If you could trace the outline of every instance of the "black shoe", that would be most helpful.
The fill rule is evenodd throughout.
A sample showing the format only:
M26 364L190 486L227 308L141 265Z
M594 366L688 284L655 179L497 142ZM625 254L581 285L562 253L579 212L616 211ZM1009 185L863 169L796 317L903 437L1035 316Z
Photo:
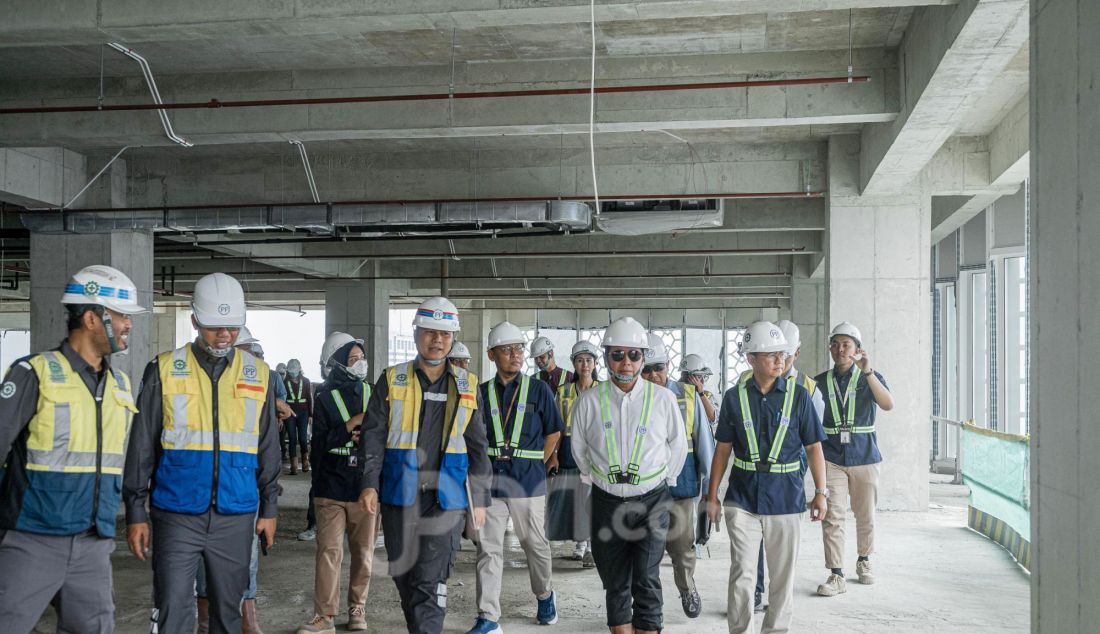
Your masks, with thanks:
M763 593L759 592L755 592L754 609L755 612L764 612L767 607L763 602Z
M701 614L702 606L701 598L696 589L688 593L681 594L681 601L684 612L690 618L696 618Z

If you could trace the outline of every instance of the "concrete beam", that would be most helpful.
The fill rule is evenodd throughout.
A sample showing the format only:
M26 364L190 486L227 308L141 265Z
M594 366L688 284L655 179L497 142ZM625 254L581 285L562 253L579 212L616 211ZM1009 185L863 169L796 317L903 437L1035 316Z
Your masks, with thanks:
M0 147L0 200L27 207L63 206L86 184L86 160L84 156L60 147Z
M964 115L1012 60L1028 39L1028 0L967 0L954 7L927 7L916 10L900 49L904 77L901 88L901 112L892 123L865 126L862 133L861 191L874 195L903 188L911 183L953 133Z
M7 45L40 46L43 41L62 41L71 44L100 44L106 37L132 43L148 41L238 38L245 28L250 36L301 36L423 30L467 29L537 24L587 23L590 18L589 0L542 0L538 2L500 2L496 0L417 0L402 2L323 2L251 0L228 3L202 3L198 5L150 5L134 0L66 0L42 4L30 4L9 0L1 5L6 18L0 25L0 40ZM596 5L596 18L599 22L700 18L761 13L836 10L951 4L954 0L752 0L733 2L726 0L615 0Z

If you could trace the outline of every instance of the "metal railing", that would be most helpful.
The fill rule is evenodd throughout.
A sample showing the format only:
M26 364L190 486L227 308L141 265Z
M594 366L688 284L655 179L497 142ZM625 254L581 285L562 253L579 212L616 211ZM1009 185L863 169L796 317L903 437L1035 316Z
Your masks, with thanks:
M963 457L961 438L964 425L973 421L959 421L937 416L931 416L931 421L933 425L942 424L952 428L955 441L954 472L952 484L962 484L961 468ZM938 447L933 447L930 456L930 470L935 472L935 464L938 453Z

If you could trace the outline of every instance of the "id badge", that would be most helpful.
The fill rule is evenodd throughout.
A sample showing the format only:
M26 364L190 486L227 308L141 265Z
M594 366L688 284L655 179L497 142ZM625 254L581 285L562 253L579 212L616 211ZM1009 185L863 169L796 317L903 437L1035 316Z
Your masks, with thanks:
M349 467L358 467L358 456L354 454L347 456L347 462Z
M840 442L842 445L846 445L850 444L851 438L851 432L847 431L840 431Z

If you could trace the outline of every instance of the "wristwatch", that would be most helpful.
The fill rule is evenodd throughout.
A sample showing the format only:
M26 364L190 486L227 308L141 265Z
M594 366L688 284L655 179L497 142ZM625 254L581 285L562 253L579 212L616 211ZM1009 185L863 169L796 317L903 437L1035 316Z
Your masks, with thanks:
M828 488L820 489L816 489L815 487L815 495L818 494L824 496L827 500L830 496L830 492Z

